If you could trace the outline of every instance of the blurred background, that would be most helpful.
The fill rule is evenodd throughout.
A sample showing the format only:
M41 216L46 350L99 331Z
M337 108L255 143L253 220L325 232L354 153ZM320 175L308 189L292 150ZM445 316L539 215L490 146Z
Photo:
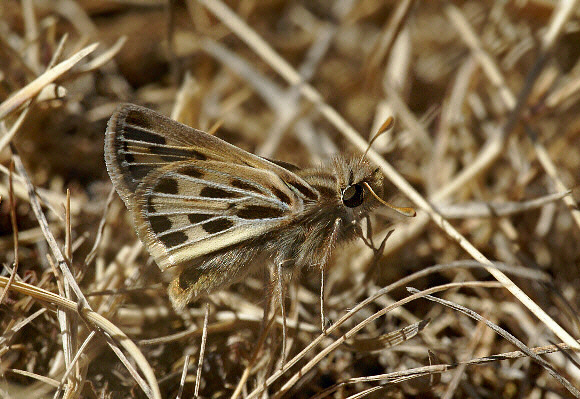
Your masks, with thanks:
M286 1L136 0L132 1L2 0L0 7L0 257L7 280L15 264L13 219L18 227L18 269L14 279L59 294L62 276L54 272L55 257L38 225L20 171L13 173L14 201L10 201L9 176L13 144L42 202L50 230L67 255L69 268L94 309L116 324L137 344L154 371L164 398L178 393L186 355L191 355L183 396L193 395L204 305L196 302L184 313L174 313L165 292L167 279L139 245L126 209L112 189L102 154L107 120L121 102L136 102L204 131L218 126L216 135L252 153L306 167L339 153L361 153L328 116L330 107L368 142L387 117L394 116L396 125L372 146L483 254L497 262L522 290L574 337L580 336L578 318L580 273L580 216L577 205L580 173L580 9L575 2L559 1ZM572 393L535 360L525 356L499 361L517 347L481 322L426 299L411 301L364 325L360 332L340 345L339 338L370 315L409 295L406 285L424 289L452 282L496 281L452 239L427 218L407 219L381 208L368 228L376 247L395 229L380 252L371 250L361 240L335 250L327 272L326 294L329 325L379 289L424 269L429 272L399 286L364 307L282 375L275 375L281 364L279 323L260 341L265 278L260 274L213 296L206 356L200 382L202 397L261 394L265 397L485 397L569 397ZM7 397L53 396L62 380L73 397L146 397L125 366L98 336L83 349L74 390L64 371L62 332L52 306L11 289L1 303L0 393ZM532 348L558 343L559 339L503 287L453 287L436 295L476 311ZM290 332L289 360L320 335L320 270L312 267L290 287L287 302ZM577 354L552 348L555 354L545 358L562 378L578 386ZM414 204L387 179L385 198L402 207ZM302 374L297 371L323 349L339 345ZM70 233L67 240L65 210L67 188L70 192ZM91 329L78 319L78 347ZM22 321L42 308L46 310L30 321ZM437 364L430 369L426 378L418 368ZM400 329L416 325L414 332Z

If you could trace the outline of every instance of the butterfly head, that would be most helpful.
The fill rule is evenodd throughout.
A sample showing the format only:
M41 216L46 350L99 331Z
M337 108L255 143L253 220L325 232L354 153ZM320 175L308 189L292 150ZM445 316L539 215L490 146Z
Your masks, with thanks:
M334 167L337 180L336 183L340 198L340 205L343 209L345 213L351 217L353 221L363 217L379 204L375 197L383 195L383 177L379 170L371 166L366 160L358 158L345 159L341 158L334 159Z
M360 158L352 158L348 159L340 158L336 158L333 165L336 178L336 185L340 200L340 207L344 212L345 219L351 222L355 222L361 219L376 207L380 205L386 206L405 216L415 216L415 211L413 208L397 207L381 199L384 189L383 180L383 176L379 169L372 166L364 157Z

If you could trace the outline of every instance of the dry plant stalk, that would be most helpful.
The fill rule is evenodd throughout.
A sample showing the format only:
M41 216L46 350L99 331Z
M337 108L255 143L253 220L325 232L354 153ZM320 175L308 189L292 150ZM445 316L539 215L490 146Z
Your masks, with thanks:
M580 65L578 1L538 2L379 2L364 0L327 2L186 0L182 2L44 2L5 0L0 3L0 251L2 257L0 337L0 396L104 397L297 397L469 397L474 392L492 398L509 393L523 397L554 395L579 397L578 342L580 212L578 205L580 158ZM165 293L167 282L134 235L126 209L111 190L102 155L106 122L121 101L141 104L261 156L306 167L342 151L360 155L386 118L394 116L394 128L376 140L367 155L389 181L383 198L401 206L413 202L420 212L414 220L398 218L386 208L368 220L363 239L335 249L324 279L326 321L321 332L320 273L313 267L286 287L285 320L278 315L263 321L265 277L258 274L210 296L210 317L203 302L176 313ZM199 359L203 325L207 322L205 359ZM284 324L288 334L284 361L281 339Z

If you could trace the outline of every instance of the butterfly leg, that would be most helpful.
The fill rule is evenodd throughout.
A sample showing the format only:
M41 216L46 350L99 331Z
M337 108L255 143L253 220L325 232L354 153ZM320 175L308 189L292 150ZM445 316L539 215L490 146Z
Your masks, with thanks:
M271 277L273 280L274 295L272 295L272 299L278 302L280 308L282 323L282 356L281 367L285 364L287 348L287 327L285 303L286 292L285 288L287 282L291 280L293 262L289 260L276 259L272 268L271 269ZM276 312L274 312L274 319L275 317Z
M286 357L286 353L287 331L286 318L284 298L285 297L284 292L284 285L282 281L282 262L278 262L277 267L277 289L279 297L282 321L282 333L283 337L282 348L282 359L281 366L285 365Z
M321 273L320 305L321 321L321 329L323 334L326 334L325 321L324 298L325 276L326 268L328 260L330 257L332 250L337 239L341 223L341 219L337 218L334 223L332 232L328 240L326 249L320 263Z
M287 259L285 255L281 255L275 259L271 265L270 269L272 293L272 299L273 303L278 302L277 304L280 308L282 323L282 358L281 367L285 364L287 349L287 325L285 304L286 292L286 286L292 279L295 264L293 259ZM276 313L274 310L274 318L276 317Z
M263 332L267 327L269 323L269 319L270 311L272 308L272 290L270 285L271 279L271 270L270 273L264 273L264 282L263 286L264 294L264 302L263 317L261 326L260 331ZM272 320L275 320L276 315L274 311L274 314Z
M325 285L325 280L326 268L324 264L321 268L321 274L320 295L320 303L321 325L321 330L323 334L326 334L325 321L324 299Z

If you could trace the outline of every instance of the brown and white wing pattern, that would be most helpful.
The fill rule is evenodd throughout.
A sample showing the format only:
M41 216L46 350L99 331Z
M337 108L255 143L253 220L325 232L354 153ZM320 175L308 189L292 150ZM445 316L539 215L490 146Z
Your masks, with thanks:
M300 177L287 169L243 150L204 132L185 126L151 110L133 105L121 106L110 120L106 134L105 155L107 168L117 191L131 212L138 234L160 267L164 269L228 248L280 228L290 223L292 216L301 213L307 201L316 201L320 194Z
M138 204L132 210L138 233L159 265L163 269L224 249L283 227L290 222L291 217L303 209L303 200L298 196L274 173L245 166L232 167L225 163L214 161L186 161L169 165L147 176L134 193Z
M316 200L319 194L296 174L274 163L243 150L220 139L204 132L179 123L163 115L141 106L130 104L124 104L115 111L108 124L105 141L105 157L107 169L116 189L129 208L131 199L141 181L151 172L172 163L183 161L218 161L272 171L288 184L301 197L307 200Z

